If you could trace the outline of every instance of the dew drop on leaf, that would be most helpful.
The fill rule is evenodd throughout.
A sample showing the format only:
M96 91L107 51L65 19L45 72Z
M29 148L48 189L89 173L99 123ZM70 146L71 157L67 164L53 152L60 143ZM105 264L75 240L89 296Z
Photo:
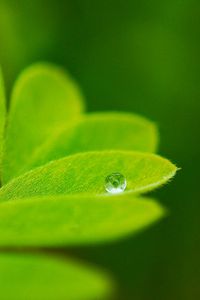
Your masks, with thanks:
M126 185L127 185L126 179L122 174L118 173L113 173L109 175L108 175L105 180L105 188L108 193L113 194L117 194L121 193L126 189Z

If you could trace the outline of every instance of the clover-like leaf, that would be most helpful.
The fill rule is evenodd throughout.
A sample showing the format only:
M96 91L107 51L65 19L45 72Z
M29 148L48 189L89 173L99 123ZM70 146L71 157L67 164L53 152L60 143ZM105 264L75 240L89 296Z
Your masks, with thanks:
M1 299L6 300L37 300L61 300L65 299L70 300L78 300L76 299L88 300L101 299L110 293L111 287L111 282L108 276L93 268L78 264L70 260L46 257L44 255L32 254L0 253L0 287Z
M164 213L164 209L152 199L136 198L128 194L115 196L85 196L75 195L48 197L36 197L3 202L0 205L0 246L57 246L87 244L109 241L119 238L131 233L134 233L162 217Z
M81 194L100 195L105 194L105 186L104 188L105 179L110 173L119 172L124 175L127 181L127 192L138 193L146 192L159 186L169 180L176 173L176 167L166 159L154 154L125 151L117 151L112 151L88 152L73 155L51 162L41 167L39 167L16 178L0 189L0 199L4 201L9 199L29 197L31 196L77 194Z
M21 172L27 171L34 168L34 167L42 165L52 160L58 159L67 155L80 152L99 150L115 150L113 149L138 151L149 152L156 152L158 141L158 133L155 125L151 122L142 117L133 114L123 113L114 113L93 113L84 116L73 124L63 129L61 129L44 143L33 155L30 159L30 162Z
M2 171L4 185L0 190L0 248L5 250L29 247L33 250L42 247L59 247L109 242L140 230L161 218L165 213L165 209L152 199L147 199L138 195L154 189L165 183L176 174L177 167L167 160L150 152L156 152L158 141L157 129L153 123L136 115L125 113L93 113L82 115L84 106L82 96L76 84L57 67L47 64L36 64L23 72L16 84L12 95L4 151L2 151L5 117L5 100L2 79L0 73L0 164L3 156ZM38 255L5 253L0 252L0 294L3 299L10 300L17 297L21 300L45 299L92 300L106 296L111 287L109 278L100 272L69 261L61 261ZM127 183L126 189L119 195L111 195L106 190L105 181L111 173L122 173Z
M36 64L25 70L19 78L13 90L9 115L8 119L8 123L6 143L6 150L3 168L3 178L5 182L19 174L19 170L28 162L34 151L55 131L59 128L70 123L70 122L79 117L83 109L83 103L82 96L75 82L70 79L62 70L49 64Z
M5 95L4 88L3 77L0 69L0 176L1 178L2 164L3 151L4 139L4 131L6 115L6 106Z

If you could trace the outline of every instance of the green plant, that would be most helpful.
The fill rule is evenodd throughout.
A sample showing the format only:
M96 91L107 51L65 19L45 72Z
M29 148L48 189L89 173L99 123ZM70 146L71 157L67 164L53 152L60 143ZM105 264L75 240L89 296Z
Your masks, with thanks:
M165 184L175 173L177 168L167 160L153 153L157 150L158 136L155 125L143 118L132 114L122 113L98 113L84 114L84 99L78 87L60 68L47 64L36 64L23 72L13 89L5 133L5 141L3 141L6 116L5 101L2 76L0 80L0 102L1 176L3 185L0 190L0 245L2 250L0 256L0 290L3 299L64 299L73 300L100 299L106 297L112 286L110 277L93 268L67 260L63 261L59 258L50 258L35 252L27 253L26 249L54 248L75 245L107 242L136 232L162 217L166 211L156 201L139 195ZM127 181L127 188L121 195L111 195L105 192L105 176L117 171L122 173ZM22 247L23 251L17 252L18 247ZM6 248L14 252L6 252Z

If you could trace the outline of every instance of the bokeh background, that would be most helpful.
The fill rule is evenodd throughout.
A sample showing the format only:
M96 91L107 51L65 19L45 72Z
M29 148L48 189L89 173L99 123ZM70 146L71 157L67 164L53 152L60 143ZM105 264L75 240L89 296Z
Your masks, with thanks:
M156 193L156 197L168 208L170 214L167 218L142 233L111 245L107 245L70 249L74 254L109 271L118 281L118 288L114 300L157 300L190 300L200 299L200 189L199 185L200 149L199 135L200 121L200 90L199 86L200 72L200 0L104 0L100 1L84 0L36 0L32 1L22 0L0 0L0 59L5 76L8 95L15 78L20 70L31 63L40 60L50 61L62 65L77 79L86 97L89 111L104 110L120 110L137 112L157 122L161 136L160 153L170 159L182 168L175 180L169 185Z

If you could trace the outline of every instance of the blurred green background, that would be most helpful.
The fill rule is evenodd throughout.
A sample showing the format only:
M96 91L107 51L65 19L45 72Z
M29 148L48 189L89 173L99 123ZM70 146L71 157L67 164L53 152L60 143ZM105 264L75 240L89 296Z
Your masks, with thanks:
M200 205L199 176L198 172L200 147L198 132L200 127L200 91L199 86L200 62L199 58L200 48L200 0L165 0L161 1L149 0L109 0L105 1L73 0L64 1L42 0L29 1L25 0L0 0L0 59L5 75L8 94L18 72L29 64L39 60L51 61L67 68L80 84L87 100L89 110L121 110L139 113L157 122L161 135L160 153L175 162L182 170L170 185L155 194L168 209L170 213L168 217L141 234L111 245L87 247L70 250L75 254L109 271L118 281L118 290L114 299L158 300L200 299L200 233Z

